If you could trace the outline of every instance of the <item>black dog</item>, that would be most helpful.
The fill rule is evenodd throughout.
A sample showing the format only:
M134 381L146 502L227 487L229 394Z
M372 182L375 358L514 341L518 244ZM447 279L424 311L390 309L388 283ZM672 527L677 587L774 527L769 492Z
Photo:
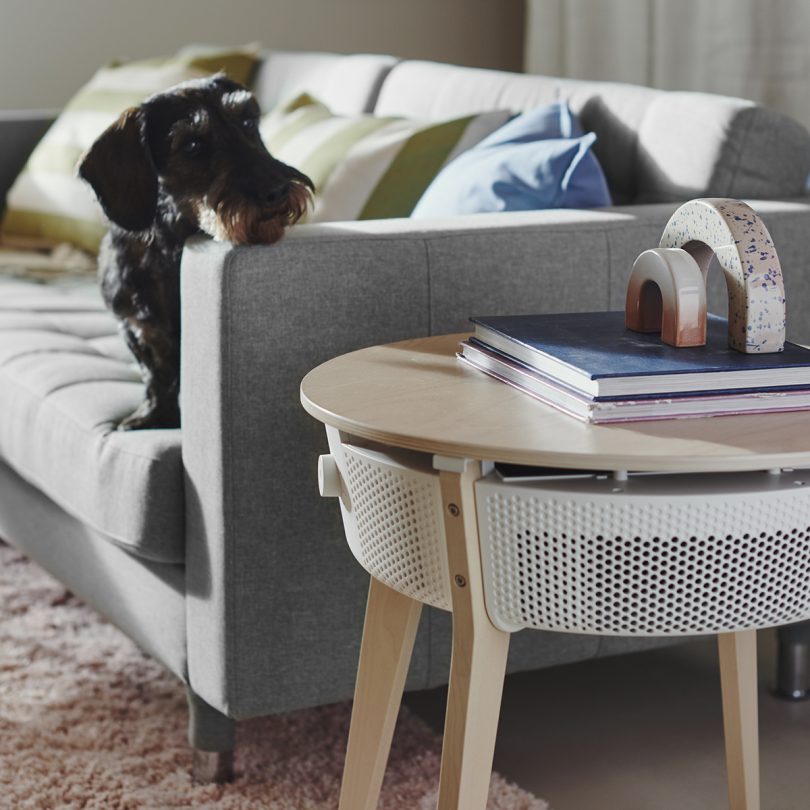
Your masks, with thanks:
M112 225L99 251L99 275L104 301L116 316L129 347L139 364L146 387L146 400L118 426L122 429L179 427L180 301L180 260L185 239L200 230L218 239L240 244L273 243L306 212L313 186L308 177L270 156L258 133L259 106L253 96L240 85L219 74L211 78L191 81L159 94L125 113L100 136L79 164L79 175L91 185Z

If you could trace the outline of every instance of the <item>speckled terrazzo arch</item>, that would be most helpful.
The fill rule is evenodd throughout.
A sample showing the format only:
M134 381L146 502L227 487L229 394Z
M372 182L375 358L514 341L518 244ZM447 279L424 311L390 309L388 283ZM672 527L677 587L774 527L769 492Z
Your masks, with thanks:
M751 207L739 200L716 198L695 199L680 206L669 220L660 241L661 248L681 248L690 253L699 265L705 281L712 255L716 256L725 276L729 299L729 346L743 353L769 353L783 351L785 339L785 296L782 272L774 244L765 225Z

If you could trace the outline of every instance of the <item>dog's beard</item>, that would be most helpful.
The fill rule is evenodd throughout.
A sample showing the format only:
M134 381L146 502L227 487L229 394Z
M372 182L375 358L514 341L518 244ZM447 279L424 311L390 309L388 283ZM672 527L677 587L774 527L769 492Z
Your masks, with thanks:
M228 241L238 245L261 244L271 244L281 239L286 228L296 223L307 213L311 198L311 191L304 185L294 181L285 199L276 205L263 207L245 203L244 197L232 196L224 196L214 206L204 202L197 205L197 218L200 229L218 241Z

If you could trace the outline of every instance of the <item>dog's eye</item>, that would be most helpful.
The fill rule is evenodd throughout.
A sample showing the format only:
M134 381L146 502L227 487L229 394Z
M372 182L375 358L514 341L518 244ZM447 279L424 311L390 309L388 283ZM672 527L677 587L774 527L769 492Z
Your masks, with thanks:
M202 143L200 140L192 138L184 142L182 146L182 151L186 154L193 157L199 155L202 150Z
M258 127L258 119L251 117L247 117L242 120L242 126L245 131L249 133L253 133L257 131Z

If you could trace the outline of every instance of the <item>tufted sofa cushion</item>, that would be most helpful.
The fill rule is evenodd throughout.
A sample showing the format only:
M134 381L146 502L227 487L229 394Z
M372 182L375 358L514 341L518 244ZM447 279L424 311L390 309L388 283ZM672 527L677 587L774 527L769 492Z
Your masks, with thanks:
M140 377L110 315L105 311L94 282L54 284L47 287L0 278L0 440L0 455L19 475L45 492L53 501L109 539L141 557L173 564L184 560L184 498L180 430L116 432L117 421L137 407L144 393Z

